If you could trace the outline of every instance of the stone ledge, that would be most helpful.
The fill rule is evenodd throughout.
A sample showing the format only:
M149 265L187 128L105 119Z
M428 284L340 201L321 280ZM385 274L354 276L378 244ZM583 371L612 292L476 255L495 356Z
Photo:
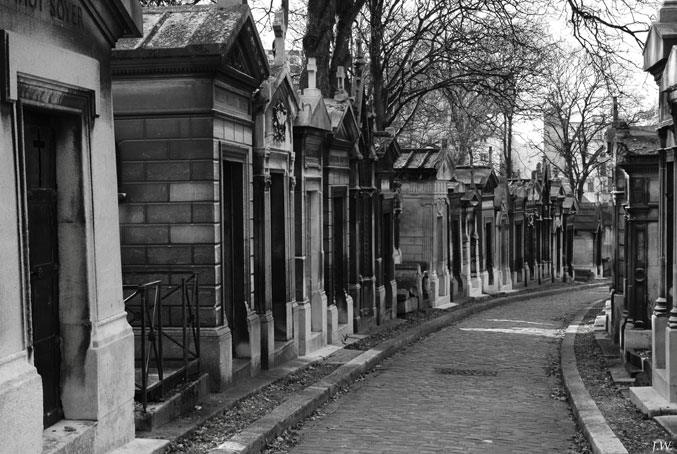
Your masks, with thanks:
M162 454L167 446L170 442L169 440L155 439L147 439L137 438L112 452L109 454Z
M654 417L655 421L667 432L668 432L673 439L677 439L677 415L666 415L664 416L658 416Z
M649 417L652 417L669 414L677 414L677 404L672 404L659 395L659 393L652 387L649 386L645 387L630 387L630 399L632 403L636 405L641 412Z
M560 363L564 383L568 398L574 415L596 454L627 454L628 452L609 426L586 388L578 371L574 348L575 337L583 318L590 308L589 306L578 313L567 329L561 347ZM598 304L605 300L601 300L592 304Z
M94 451L94 441L96 429L96 422L92 421L74 420L70 420L64 419L47 428L43 432L43 454L89 453Z
M193 410L196 404L206 398L208 394L208 376L206 373L201 375L178 393L163 402L148 404L148 412L135 411L135 424L136 430L143 431L151 430L164 424L186 412Z

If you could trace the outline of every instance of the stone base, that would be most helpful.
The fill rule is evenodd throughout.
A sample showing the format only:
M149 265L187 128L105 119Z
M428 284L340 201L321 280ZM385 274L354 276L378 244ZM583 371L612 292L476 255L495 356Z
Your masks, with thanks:
M305 349L303 355L300 354L300 356L306 356L311 354L322 348L326 345L325 337L324 337L322 332L318 332L312 331L309 338L305 341Z
M296 314L295 320L299 355L302 356L306 355L310 352L311 324L311 306L308 300L297 303Z
M629 387L630 395L630 399L637 407L641 412L649 417L653 417L658 415L673 414L677 414L677 404L672 404L659 395L659 393L652 387Z
M387 312L386 307L386 291L385 286L378 286L376 289L377 318L377 324L380 325L391 318Z
M468 291L467 296L470 297L477 297L484 296L482 285L482 280L478 277L470 277L469 279L467 276L465 280L467 285L466 286Z
M624 305L624 294L614 294L613 298L611 302L611 310L610 315L611 319L609 325L610 336L611 336L615 343L620 343L620 331L623 317L622 316L623 309Z
M275 342L274 357L273 363L275 367L276 367L298 357L298 343L293 340L287 341L281 341Z
M417 310L419 305L418 302L418 298L411 296L406 296L409 292L403 289L404 295L398 298L397 307L397 314L404 314L415 311Z
M327 344L333 344L340 343L339 333L338 308L333 304L328 306L327 311Z
M633 349L647 349L647 350L651 348L651 330L645 329L637 329L626 327L624 331L624 344L623 346L624 352Z
M202 369L208 373L209 377L209 385L211 392L219 392L225 390L227 386L231 383L233 370L232 367L232 337L230 329L225 326L208 328L204 327L200 328L200 348L201 358L200 360Z
M366 312L371 312L371 314L363 314L358 318L355 319L354 327L356 333L366 333L371 331L377 327L376 318L372 315L375 311L375 308L370 309L372 310Z
M96 423L93 421L81 421L64 419L51 426L44 430L43 435L43 443L42 454L58 454L85 453L94 452L94 442L96 430Z
M139 438L132 441L110 453L111 454L161 454L165 452L166 447L170 444L170 440L158 439L145 439Z
M261 323L259 317L260 316L251 310L247 317L247 324L249 336L249 356L251 363L251 372L252 376L258 375L261 370Z
M261 367L265 369L270 369L274 367L275 333L274 319L271 311L269 311L259 316L260 320L260 325L261 341L260 345L261 363Z
M507 292L512 291L513 287L512 276L510 269L504 269L498 272L498 277L499 275L498 290L500 292Z
M0 422L0 440L2 440L2 451L8 453L42 453L43 414L42 393L42 381L35 368L29 364L24 351L8 359L2 358L0 364Z
M187 385L182 387L179 392L159 402L149 403L145 412L141 409L135 411L135 426L137 431L149 431L159 427L164 424L177 418L183 414L193 410L197 404L207 398L209 392L208 374L202 374L196 379L192 381Z
M447 306L450 302L450 296L448 295L444 295L442 296L438 296L436 300L430 302L430 307L433 308L438 308L442 306Z
M323 343L326 344L327 340L327 316L328 300L326 294L322 289L320 291L313 293L311 297L311 327L312 331L321 333Z

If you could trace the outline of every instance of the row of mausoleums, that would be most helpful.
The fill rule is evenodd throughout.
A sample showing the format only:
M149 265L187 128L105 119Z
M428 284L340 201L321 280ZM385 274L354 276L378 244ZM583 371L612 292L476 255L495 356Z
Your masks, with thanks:
M439 307L458 299L505 292L522 287L550 282L603 277L610 247L609 240L610 220L603 206L595 204L579 203L566 191L562 181L551 177L548 166L539 166L530 179L506 180L498 177L493 168L477 166L454 166L447 149L430 147L418 149L403 149L394 166L402 214L398 230L398 247L403 261L397 267L400 310L409 310L427 299L432 307Z
M0 1L0 149L7 164L0 169L4 186L0 232L5 285L0 287L0 452L36 453L75 445L84 452L106 453L134 438L135 357L138 370L142 355L177 356L176 345L183 344L185 362L197 355L213 391L298 355L305 355L419 307L440 307L453 300L572 277L579 268L594 275L601 270L601 215L577 229L576 220L583 211L544 167L527 180L501 181L490 168L454 166L444 149L401 150L391 132L374 132L357 77L350 94L340 87L333 98L324 98L315 86L313 61L308 64L308 86L297 94L284 58L284 13L276 16L276 58L268 63L248 7L237 2L143 10L132 0L58 2L71 13L46 7L46 2ZM577 236L600 247L574 247ZM157 338L172 338L163 354ZM160 289L161 305L150 289Z
M677 84L677 54L674 47L677 42L677 6L672 2L664 2L658 13L658 20L652 24L644 51L644 69L652 74L659 88L659 125L657 133L629 128L618 122L609 134L610 149L616 161L615 181L616 207L616 232L611 321L610 327L624 354L625 359L648 372L653 386L631 388L631 397L641 410L650 416L677 412L677 306L674 302L674 284L677 279L677 232L675 225L677 177L674 166L677 147L675 124L675 88Z
M237 378L250 376L296 355L306 355L328 344L338 344L355 331L363 332L395 316L396 286L394 278L394 192L392 188L392 164L398 153L396 143L388 133L371 133L370 120L363 116L346 91L339 89L334 97L326 100L315 86L314 60L308 63L308 87L296 94L285 59L283 13L276 16L276 59L270 67L246 4L227 7L206 6L145 9L143 38L122 40L113 53L116 146L118 152L122 265L124 284L141 284L152 278L171 283L195 271L199 276L200 346L203 370L208 372L212 390L221 390ZM168 317L181 308L164 308Z

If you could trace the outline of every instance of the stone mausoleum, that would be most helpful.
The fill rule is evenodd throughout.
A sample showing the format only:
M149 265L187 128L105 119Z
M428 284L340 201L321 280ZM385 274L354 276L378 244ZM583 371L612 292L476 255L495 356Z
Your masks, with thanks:
M1 0L0 5L0 140L2 200L0 204L0 251L3 279L0 292L0 451L4 453L50 453L58 446L69 451L106 453L134 439L133 402L134 391L133 336L123 307L120 257L110 63L111 50L121 36L139 36L142 27L139 1L125 0Z

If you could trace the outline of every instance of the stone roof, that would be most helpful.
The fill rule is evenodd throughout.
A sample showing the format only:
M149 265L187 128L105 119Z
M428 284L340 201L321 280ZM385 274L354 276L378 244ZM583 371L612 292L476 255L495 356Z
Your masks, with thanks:
M408 149L402 149L400 156L395 162L394 167L397 170L435 170L439 157L441 149L437 148L427 147L426 148Z
M656 126L646 126L642 127L632 126L624 130L620 128L618 130L618 139L623 145L627 154L644 155L657 154L657 151L660 145L658 136L656 132Z
M338 101L331 98L325 98L325 103L329 116L331 120L332 127L335 131L339 127L347 111L350 106L348 101Z
M483 186L486 185L492 173L492 168L486 167L474 166L474 173L471 172L470 166L456 166L455 179L467 185L471 185L471 174L474 174L473 182L477 185Z
M219 8L214 5L195 5L152 8L143 8L143 22L144 36L140 38L128 38L120 40L115 50L145 49L166 49L189 48L200 53L200 46L213 44L232 45L239 29L249 13L249 7L245 5L237 5L224 8Z
M600 227L610 226L612 222L612 218L613 214L611 205L606 204L584 202L580 202L574 221L575 230L590 231L595 231Z

